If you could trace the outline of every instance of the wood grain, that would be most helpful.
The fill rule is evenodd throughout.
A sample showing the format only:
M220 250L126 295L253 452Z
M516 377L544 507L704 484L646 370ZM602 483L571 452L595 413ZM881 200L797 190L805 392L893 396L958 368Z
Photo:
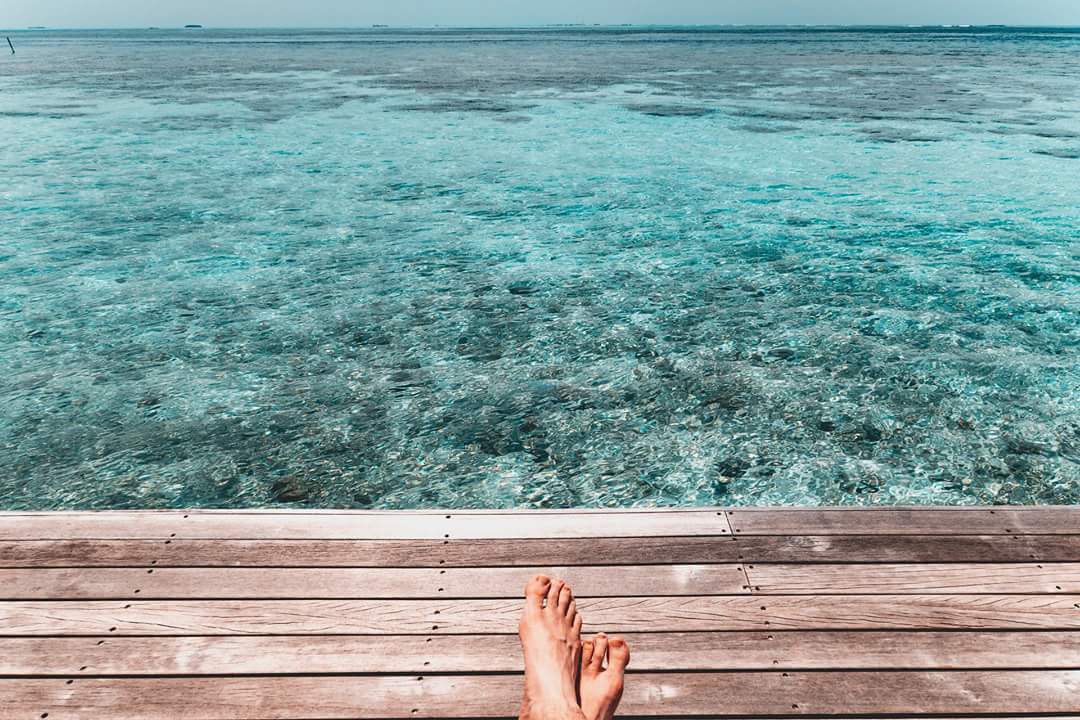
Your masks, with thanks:
M755 563L744 566L754 593L797 594L901 594L906 593L929 594L933 593L998 594L1021 593L1033 594L1080 593L1080 563L973 564L916 564L812 565L767 564Z
M516 600L286 600L174 601L0 601L0 634L11 636L38 635L220 635L239 634L300 635L349 634L515 634L522 604ZM585 619L585 631L654 632L809 629L1080 629L1080 595L857 595L805 596L636 597L584 599L577 603Z
M459 567L470 566L521 567L551 565L571 566L603 564L614 565L736 563L740 551L731 535L715 536L533 539L526 544L514 539L432 540L217 540L209 539L0 541L0 567L141 567L150 566L220 567L267 566L290 567Z
M731 563L741 561L766 563L1013 562L1080 562L1080 535L1005 536L796 535L792 536L714 536L534 539L526 544L512 539L436 540L225 540L203 539L129 540L38 540L0 541L0 567L420 567L458 567L473 566L520 567L550 565L593 565L599 561L612 565Z
M0 599L264 599L485 598L520 598L530 577L541 574L567 581L577 597L615 597L629 595L671 595L750 594L740 565L667 565L663 566L590 566L570 567L421 569L411 568L313 569L305 568L158 568L149 574L143 569L30 569L0 570Z
M797 563L939 563L952 562L969 563L992 562L1080 562L1080 535L881 535L740 535L735 538L738 551L734 559L750 562Z
M429 636L257 636L0 638L0 675L82 677L101 675L201 675L373 673L419 673L522 672L523 660L518 637L508 635ZM1080 667L1080 632L878 632L761 632L713 633L629 633L624 636L633 650L633 671L893 669L1075 669Z
M1054 507L1050 508L935 508L925 509L903 508L877 509L852 508L838 509L743 509L726 511L735 535L889 535L954 535L958 534L1007 535L1080 534L1080 507Z
M94 513L21 514L0 516L0 540L95 539L166 539L177 538L232 539L431 539L613 537L700 535L725 535L731 533L723 512L703 511L669 513L612 511L608 513L506 514L329 513L315 514L156 512L119 511Z
M538 572L567 578L575 588L588 631L624 632L634 651L621 717L993 717L1080 714L1080 508L719 509L620 511L160 511L101 513L0 513L0 717L242 720L364 718L490 718L515 716L521 689L522 658L516 635L524 580Z
M520 702L522 682L518 676L273 677L121 679L95 680L0 680L0 703L12 717L47 717L56 720L113 720L133 718L144 720L221 720L301 719L306 720L398 718L496 718L514 715ZM621 708L628 717L705 716L930 714L1037 713L1075 713L1080 710L1080 671L962 671L958 672L805 672L662 674L635 675L627 685Z

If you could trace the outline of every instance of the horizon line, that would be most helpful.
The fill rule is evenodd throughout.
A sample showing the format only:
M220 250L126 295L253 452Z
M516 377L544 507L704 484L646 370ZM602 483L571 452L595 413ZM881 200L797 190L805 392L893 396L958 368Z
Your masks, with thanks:
M439 29L448 30L498 30L560 28L744 28L783 29L848 28L910 29L974 29L1007 28L1042 29L1080 29L1080 24L1062 24L956 23L772 23L613 23L534 23L489 25L475 24L460 24L403 25L373 23L369 24L335 25L208 25L194 22L187 25L132 25L98 26L94 25L64 26L32 25L13 27L0 27L0 32L37 31L100 30L192 30L196 29L213 30L421 30Z

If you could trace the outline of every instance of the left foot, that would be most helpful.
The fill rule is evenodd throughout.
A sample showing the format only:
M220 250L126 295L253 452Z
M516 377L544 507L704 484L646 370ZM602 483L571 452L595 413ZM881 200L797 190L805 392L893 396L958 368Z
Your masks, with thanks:
M613 720L623 693L625 669L629 663L630 653L628 645L623 638L617 636L610 639L601 632L591 640L583 642L581 661L580 682L581 708L587 720Z
M549 718L580 717L581 711L577 699L576 684L581 652L580 631L582 621L577 612L571 589L561 581L553 581L543 576L536 576L526 587L526 603L519 629L525 660L525 697L522 707L522 715L541 720Z

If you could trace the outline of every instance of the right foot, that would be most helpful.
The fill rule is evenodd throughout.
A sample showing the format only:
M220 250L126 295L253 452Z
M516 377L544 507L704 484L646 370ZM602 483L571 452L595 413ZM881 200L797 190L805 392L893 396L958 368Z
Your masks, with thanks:
M628 645L623 638L616 636L609 640L605 634L599 633L592 640L583 642L580 677L580 693L582 710L587 720L613 720L617 708L623 693L625 670L629 662L630 654Z
M577 703L576 684L581 652L580 631L582 621L578 613L570 588L561 581L553 581L544 576L536 576L526 586L526 604L519 628L525 661L525 701L522 712L538 719L555 717L580 716L581 711Z

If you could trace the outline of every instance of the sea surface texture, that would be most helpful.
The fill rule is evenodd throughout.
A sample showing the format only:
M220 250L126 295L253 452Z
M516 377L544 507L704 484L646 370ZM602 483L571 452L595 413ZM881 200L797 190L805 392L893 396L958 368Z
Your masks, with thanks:
M0 58L0 508L277 507L421 508L794 504L1078 503L1080 487L1080 30L992 28L850 30L559 28L487 31L462 30L10 32L17 53Z

